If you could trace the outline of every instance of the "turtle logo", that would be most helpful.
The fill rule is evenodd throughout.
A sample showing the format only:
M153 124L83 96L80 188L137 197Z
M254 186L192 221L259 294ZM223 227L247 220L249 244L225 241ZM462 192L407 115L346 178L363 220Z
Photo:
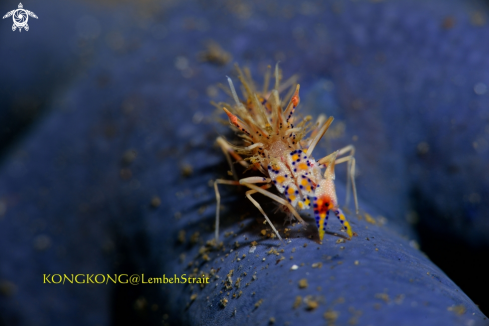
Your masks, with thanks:
M27 23L28 21L28 16L30 16L37 19L38 18L33 12L23 9L23 7L22 3L19 3L18 8L9 12L3 16L3 19L13 16L13 20L14 24L12 26L12 30L14 31L18 28L20 33L22 29L23 27L27 32L29 29L29 27Z

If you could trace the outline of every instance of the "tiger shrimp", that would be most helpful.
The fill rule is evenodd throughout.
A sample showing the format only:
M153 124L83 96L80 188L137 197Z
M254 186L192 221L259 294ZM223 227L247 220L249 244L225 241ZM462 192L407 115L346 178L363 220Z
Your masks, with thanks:
M359 212L355 181L355 148L351 144L316 161L312 156L313 151L328 129L333 121L333 117L328 118L324 115L320 115L314 124L310 122L312 118L307 116L294 125L296 118L294 114L300 101L299 94L300 85L291 88L288 104L280 98L279 93L284 87L279 85L279 74L278 63L275 68L275 87L270 92L267 90L270 76L270 67L265 77L265 85L262 93L257 93L248 70L245 75L238 66L238 75L243 87L246 98L245 102L239 99L232 80L227 76L231 96L236 104L220 103L219 107L224 110L232 127L242 139L244 146L233 145L220 136L216 140L230 165L235 180L217 179L214 183L217 204L216 211L215 238L217 243L219 236L220 195L218 189L218 184L233 185L241 185L247 187L246 196L262 214L281 242L282 238L259 203L251 195L259 193L270 198L278 203L301 223L306 224L297 211L313 208L320 241L325 235L329 212L333 211L351 240L353 233L350 225L339 206L334 183L336 164L347 163L347 204L349 199L350 183L352 189L357 216ZM263 175L238 179L232 163L231 157L245 168L260 171ZM274 186L281 195L276 195L268 190ZM290 79L284 83L290 84Z

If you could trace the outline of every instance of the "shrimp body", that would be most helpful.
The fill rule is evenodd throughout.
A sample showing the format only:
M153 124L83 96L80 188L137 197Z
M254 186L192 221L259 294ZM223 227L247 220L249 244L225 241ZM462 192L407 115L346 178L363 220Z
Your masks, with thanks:
M284 205L299 221L304 222L296 210L301 210L313 208L320 240L324 237L329 211L332 210L345 228L350 238L352 237L351 227L345 218L338 204L334 182L335 176L334 169L339 150L317 161L311 156L312 152L333 121L333 117L320 116L314 125L310 116L305 117L294 126L295 119L294 112L300 102L299 93L300 86L296 85L287 107L283 107L284 103L280 100L278 83L279 75L277 66L275 70L276 86L270 93L265 91L261 94L256 94L253 90L253 83L240 72L240 79L243 84L247 97L246 101L239 101L233 83L228 79L235 105L225 104L223 108L227 115L232 126L236 128L239 135L243 139L244 146L228 145L227 149L238 162L246 162L245 166L251 169L259 170L267 178L252 177L239 180L239 184L245 185L252 190L249 194L259 192L266 195ZM272 183L285 200L278 200L277 196L265 190L271 186ZM267 183L269 184L258 188L253 183ZM257 206L267 219L266 214Z

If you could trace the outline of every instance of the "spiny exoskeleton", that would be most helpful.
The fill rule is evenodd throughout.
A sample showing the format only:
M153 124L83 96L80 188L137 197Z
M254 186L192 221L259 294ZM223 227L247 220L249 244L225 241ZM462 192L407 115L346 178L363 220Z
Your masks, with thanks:
M231 94L235 104L219 103L227 115L232 126L241 138L243 146L232 145L223 138L218 136L217 141L229 163L235 180L217 179L214 183L217 201L215 238L217 244L219 233L219 217L220 197L217 184L242 185L250 189L246 193L247 198L254 204L263 215L279 239L283 240L260 205L251 195L257 193L261 193L282 205L283 210L291 214L301 223L305 223L296 209L309 209L312 205L319 233L319 239L322 240L325 234L329 210L333 211L342 224L351 239L353 232L338 204L334 182L336 164L347 162L347 201L348 203L350 183L352 187L356 210L358 215L358 204L354 177L355 173L354 148L351 144L316 161L312 156L313 150L331 125L333 118L320 115L314 124L311 117L307 116L300 121L293 115L300 101L299 94L300 85L292 78L287 81L280 87L280 72L277 64L275 68L275 87L269 92L270 66L266 74L263 91L257 92L248 69L244 73L237 67L246 100L239 99L232 80L227 76ZM260 171L264 175L238 179L230 157L246 168ZM288 104L280 99L279 93L286 87L283 86L293 86L285 98L290 98ZM267 190L274 185L279 192L279 196Z

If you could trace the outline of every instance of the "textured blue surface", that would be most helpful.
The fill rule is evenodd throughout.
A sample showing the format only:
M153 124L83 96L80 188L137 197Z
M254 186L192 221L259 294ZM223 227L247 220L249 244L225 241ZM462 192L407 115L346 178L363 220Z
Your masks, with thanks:
M431 232L483 245L488 231L485 196L489 184L484 175L488 155L481 139L487 140L487 93L478 96L473 88L480 82L489 86L487 52L488 25L477 26L469 21L478 3L356 2L242 4L229 2L179 4L151 2L145 6L131 7L74 3L61 8L59 2L43 2L33 11L39 16L28 33L11 33L9 25L2 30L2 99L14 104L11 93L34 94L39 86L47 113L5 153L0 171L0 201L5 210L0 217L0 240L1 324L14 325L152 324L178 321L190 324L268 324L272 316L278 324L324 324L326 311L338 312L337 324L384 325L484 325L487 321L473 302L438 268L414 247L416 236L404 218L414 207L421 221ZM353 142L357 148L358 180L361 207L375 218L386 216L388 224L376 226L348 215L358 236L345 243L335 243L339 238L331 234L321 246L308 237L315 235L313 223L304 231L296 230L287 246L260 236L262 225L258 211L246 201L239 189L222 189L225 207L221 232L225 250L207 252L209 262L198 251L212 236L215 201L209 180L227 176L220 150L212 146L215 138L228 128L215 124L207 88L233 74L232 64L220 67L198 61L207 39L214 39L242 65L249 64L255 77L263 68L280 60L285 75L300 73L302 112L315 115L324 111L335 116L335 125L346 124L345 134L327 145L334 149ZM209 273L213 267L220 277L202 290L195 286L58 286L42 284L42 273L142 273L153 276L200 272ZM100 32L84 47L87 36L77 22L88 14L100 22ZM243 276L240 289L226 290L221 282L232 268L234 281ZM310 312L304 303L293 310L295 298L309 296L320 304ZM80 62L67 49L80 40L82 47L74 51L86 53ZM43 49L47 64L42 67L34 60L37 47ZM129 149L138 152L133 162L122 160ZM338 172L339 200L343 200L342 173ZM188 163L194 171L186 178L180 170ZM162 200L158 209L150 206L154 195ZM177 241L180 230L186 231L185 245ZM454 26L442 27L447 16L454 18ZM187 60L187 69L179 70L174 63ZM259 242L255 253L248 253L252 240ZM189 238L199 231L198 243L191 246ZM307 278L308 288L299 289L298 280ZM339 231L339 223L331 221L329 231ZM275 207L258 197L270 213ZM219 302L223 298L230 300L224 309ZM273 247L284 253L266 254ZM224 237L232 229L238 236ZM322 268L312 268L312 264L322 262ZM49 13L59 9L55 20ZM231 296L244 291L238 299Z

